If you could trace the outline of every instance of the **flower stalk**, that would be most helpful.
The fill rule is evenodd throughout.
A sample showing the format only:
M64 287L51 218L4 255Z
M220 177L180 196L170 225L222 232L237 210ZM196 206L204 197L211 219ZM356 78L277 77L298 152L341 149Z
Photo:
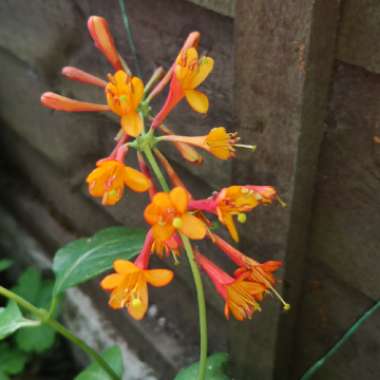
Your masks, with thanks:
M17 303L20 307L34 315L40 322L49 326L62 336L76 345L92 359L97 362L102 369L107 373L110 379L115 380L121 380L119 376L114 371L100 355L83 341L66 328L56 320L52 318L47 310L38 308L26 300L15 293L1 286L0 287L0 295L4 296L4 297Z

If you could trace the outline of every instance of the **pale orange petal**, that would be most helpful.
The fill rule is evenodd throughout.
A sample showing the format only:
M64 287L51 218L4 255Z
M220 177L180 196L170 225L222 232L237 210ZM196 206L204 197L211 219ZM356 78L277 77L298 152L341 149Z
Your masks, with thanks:
M142 99L144 94L144 85L142 80L141 79L137 77L133 77L131 83L132 81L132 85L133 91L132 93L133 105L136 110L137 108L141 102Z
M142 131L143 127L143 122L141 117L138 113L134 111L135 112L131 112L126 115L122 116L121 121L121 125L124 131L129 135L133 137L136 137L140 135Z
M137 192L144 192L148 190L151 186L151 181L142 173L141 172L130 167L125 167L125 184L134 191Z
M228 214L224 215L223 214L223 219L222 223L225 224L225 225L231 236L236 242L239 242L239 237L232 215Z
M125 260L117 260L113 262L113 267L116 272L120 274L126 274L141 270L135 264L129 261Z
M194 90L187 90L186 92L185 90L185 95L188 102L193 109L195 111L201 113L207 113L209 107L209 103L208 99L206 95L198 91Z
M159 222L159 221L161 217L161 209L156 204L152 203L145 208L144 215L144 217L147 223L153 225Z
M195 239L197 240L202 239L206 236L207 228L203 221L193 215L189 213L187 213L182 216L182 225L180 229L179 230L185 235L191 239Z
M189 196L187 192L184 188L180 187L177 187L172 190L171 191L169 195L170 199L177 211L181 214L182 214L187 211L189 199Z
M117 273L114 273L107 276L102 280L100 284L103 289L107 290L111 290L115 288L120 284L123 279L123 277L122 275Z
M167 240L172 237L172 236L175 232L175 228L171 225L168 224L164 225L155 224L152 228L152 232L154 239L158 241L163 242Z
M199 60L199 66L197 74L193 77L191 84L191 86L193 89L197 87L206 79L213 69L214 65L214 61L212 58L208 57L204 57Z
M168 193L160 192L159 191L153 198L152 203L156 205L162 209L172 208L173 206L170 197Z
M151 270L148 270L144 271L144 275L147 282L153 286L157 287L161 287L165 286L171 282L173 278L174 274L171 270L161 269L155 269Z
M136 320L141 320L144 316L148 308L148 292L147 283L144 281L139 281L136 291L138 295L138 302L134 303L132 299L128 305L128 311L131 316Z

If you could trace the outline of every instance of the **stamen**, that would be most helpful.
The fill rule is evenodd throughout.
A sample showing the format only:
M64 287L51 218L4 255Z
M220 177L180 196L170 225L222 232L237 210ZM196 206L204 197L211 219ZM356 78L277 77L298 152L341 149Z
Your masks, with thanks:
M236 147L247 149L252 151L253 152L257 151L256 150L256 145L239 144L235 144L235 148Z
M287 208L287 206L286 202L284 202L277 194L277 200L280 204L282 207Z

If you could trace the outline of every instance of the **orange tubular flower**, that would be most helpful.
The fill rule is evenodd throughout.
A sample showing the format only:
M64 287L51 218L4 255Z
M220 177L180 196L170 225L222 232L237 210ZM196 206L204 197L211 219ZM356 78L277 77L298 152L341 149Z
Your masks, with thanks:
M192 147L189 144L175 141L173 138L173 143L175 147L184 159L189 162L193 164L202 164L203 160L203 157ZM176 136L172 131L163 125L160 125L159 129L165 134L169 136Z
M44 93L41 98L41 103L47 107L56 110L71 112L94 112L111 111L120 117L121 126L125 132L132 137L136 137L141 133L143 126L143 120L138 112L138 108L143 98L144 90L144 85L141 79L131 76L122 69L123 65L120 57L116 49L106 20L97 16L91 16L88 21L88 27L95 44L106 57L117 71L114 75L109 75L109 83L95 76L77 68L69 66L63 68L62 74L70 79L104 88L107 101L107 105L104 105L79 101L61 96L51 92Z
M269 291L277 297L283 305L284 310L289 310L290 306L282 297L274 287L276 280L273 273L282 267L282 262L277 260L273 260L262 263L260 263L242 253L217 235L213 233L209 235L214 244L218 246L239 268L235 272L234 274L236 278L248 280L262 285L265 289L265 291Z
M123 71L119 69L113 76L109 74L109 82L106 87L106 94L108 106L116 114L121 117L121 125L124 131L130 136L137 137L141 132L143 128L143 121L137 110L139 105L142 100L144 92L144 85L141 79L137 77L131 77Z
M261 311L261 308L258 302L262 300L265 289L266 288L259 283L252 282L241 277L236 279L230 276L215 264L199 253L197 253L196 258L197 262L210 278L219 294L225 300L225 308L224 310L226 318L229 319L230 311L236 319L240 321L246 319L250 319L255 311Z
M175 235L176 231L180 232L191 239L202 239L206 236L207 229L206 225L200 219L188 212L189 196L186 190L181 187L176 187L168 193L160 192L155 195L151 203L145 208L144 216L147 223L153 226L152 231L155 242L160 248Z
M181 52L178 56L170 84L169 94L163 107L153 120L152 125L153 128L157 128L165 119L171 110L185 97L190 105L196 112L203 113L207 113L209 105L207 96L195 89L205 80L212 70L214 65L214 60L209 57L203 57L199 58L197 50L193 47L191 47Z
M91 16L88 20L87 25L91 36L95 43L95 46L101 51L111 64L115 70L122 70L122 65L119 54L116 49L114 41L107 22L103 17L95 16Z
M116 260L113 265L115 273L109 275L104 278L101 283L101 287L105 290L111 292L109 304L113 309L120 309L125 307L133 318L140 321L144 316L148 308L148 284L157 287L162 287L168 285L173 278L173 272L165 269L147 269L151 247L153 241L151 231L149 231L143 248L140 254L134 263L126 260Z
M108 111L111 109L106 105L98 104L86 102L79 101L72 99L56 94L52 92L45 92L41 97L41 103L45 106L51 109L68 112L101 112Z
M89 192L94 197L102 197L102 205L115 205L123 196L125 185L136 192L146 192L151 186L151 181L142 173L130 167L126 166L119 160L109 159L111 160L103 160L97 163L97 168L92 171L88 176L86 180L89 186Z
M246 219L245 213L262 204L271 203L277 194L275 188L268 186L257 186L249 185L241 186L235 185L223 189L214 196L203 200L191 200L190 205L190 209L204 211L216 214L220 222L226 226L231 236L236 241L240 241L233 217L237 216L239 222L244 223Z
M212 129L207 135L201 136L194 136L196 137L187 136L169 135L161 137L162 140L167 141L171 141L174 143L184 143L192 145L203 149L212 154L216 157L222 160L227 160L235 156L235 149L234 147L239 140L237 133L227 133L224 127L218 127Z

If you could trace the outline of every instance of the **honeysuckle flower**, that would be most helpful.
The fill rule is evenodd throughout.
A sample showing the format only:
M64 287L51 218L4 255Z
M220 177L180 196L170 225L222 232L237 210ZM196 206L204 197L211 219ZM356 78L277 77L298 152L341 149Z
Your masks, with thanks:
M210 278L219 294L225 302L224 312L227 319L229 319L230 313L238 320L250 319L255 311L260 311L261 308L258 302L262 300L265 288L262 284L246 280L244 277L234 278L229 275L219 267L204 256L197 252L196 257L197 262Z
M235 156L235 147L240 138L239 138L237 133L227 133L224 127L218 127L212 129L207 135L201 136L190 136L168 135L160 137L160 140L166 141L170 141L174 143L184 143L192 145L203 149L212 154L216 157L222 160L227 160Z
M47 107L56 110L70 112L98 112L111 111L120 117L120 123L125 133L133 137L137 137L141 132L143 128L143 120L138 110L144 95L144 85L142 80L122 70L122 61L116 49L106 21L103 18L96 16L89 17L88 26L90 33L94 40L96 45L111 63L117 71L112 75L108 75L109 83L95 76L75 67L68 66L63 68L62 74L70 79L104 88L107 101L107 105L79 101L72 99L50 92L44 93L41 98L41 103Z
M271 203L277 194L275 188L268 186L261 186L245 185L243 186L235 185L223 189L209 198L201 200L190 200L190 209L204 211L216 214L220 222L225 225L231 236L236 241L240 241L234 220L236 216L239 222L244 223L246 219L245 213L262 204Z
M61 73L69 79L72 80L81 82L87 84L89 84L97 86L101 88L105 88L107 84L107 82L102 79L98 77L88 73L78 68L70 66L67 66L62 69Z
M119 53L117 52L113 38L109 28L108 22L103 17L97 16L91 16L88 20L87 25L91 36L94 41L95 45L103 54L108 60L114 68L116 70L122 70L122 64Z
M236 278L243 278L253 282L259 283L268 291L274 294L280 301L283 305L284 310L289 310L290 306L277 291L274 287L276 280L273 273L282 267L282 262L278 260L272 260L261 263L245 255L240 251L231 245L215 233L210 233L209 236L213 243L225 253L239 268L235 270L234 274Z
M147 99L149 101L159 94L169 82L175 69L176 64L176 60L167 72L157 85L154 88L149 95ZM180 51L179 55L184 51L192 47L197 49L199 42L200 38L200 34L198 31L194 31L189 34L184 43Z
M144 91L144 85L141 79L137 77L131 77L123 71L119 70L113 76L109 74L109 82L106 87L106 94L108 106L116 114L121 117L121 126L128 135L135 137L141 133L143 126L143 121L138 111L138 107L143 99Z
M41 97L41 103L48 108L61 111L70 112L101 112L110 111L110 108L106 105L87 102L80 101L76 100L66 97L60 95L52 92L44 92Z
M209 102L207 96L201 92L195 90L208 76L212 70L214 65L214 60L209 57L203 57L199 58L196 48L190 47L180 53L176 61L173 74L171 79L169 93L165 103L160 112L157 114L152 123L152 128L157 128L165 119L171 110L185 97L192 108L197 112L204 114L208 112Z
M113 265L115 272L105 277L101 282L101 287L105 290L111 292L109 303L110 306L115 309L127 308L130 315L137 320L141 320L144 316L148 308L148 284L157 287L162 287L168 285L173 278L173 272L166 269L147 269L149 260L149 257L153 240L151 232L148 232L143 248L140 254L137 258L134 263L126 260L116 260Z
M151 186L151 181L142 173L130 167L124 165L121 161L114 159L107 160L103 160L97 163L97 168L92 171L88 176L86 180L88 184L89 192L93 197L102 197L102 205L114 205L123 197L125 186L136 192L146 192Z
M181 142L173 141L173 144L178 151L185 160L193 164L202 164L203 160L203 157L192 147L189 144ZM173 132L162 124L161 124L159 128L164 134L169 136L171 135L175 135Z
M189 195L187 191L181 187L176 187L169 192L171 193L160 192L154 195L151 203L145 208L144 217L148 224L152 225L152 231L156 246L160 246L166 242L178 231L191 239L202 239L206 236L207 229L206 225L198 218L188 211Z

